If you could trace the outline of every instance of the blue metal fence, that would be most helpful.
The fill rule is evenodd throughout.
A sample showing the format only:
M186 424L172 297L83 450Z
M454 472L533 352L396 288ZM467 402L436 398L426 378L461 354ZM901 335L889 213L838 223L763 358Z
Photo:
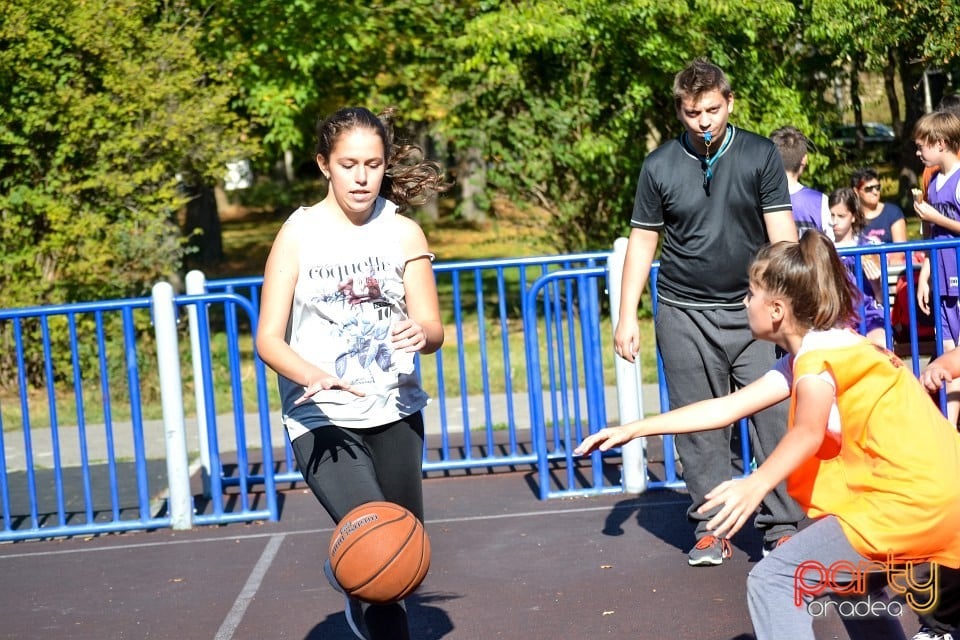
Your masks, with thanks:
M433 401L427 410L424 470L428 474L489 467L537 468L542 498L622 491L618 452L576 459L571 450L584 435L616 420L616 388L604 375L614 357L608 307L603 294L610 282L607 251L561 256L435 264L439 291L449 312L446 343L438 353L418 359L418 367ZM156 406L157 370L151 298L0 311L0 351L7 354L2 369L14 373L0 402L0 501L3 541L169 526L163 421L147 411ZM206 524L277 517L275 484L301 480L280 423L274 377L253 353L261 277L204 282L201 274L190 274L187 294L175 297L185 419L195 475L193 523ZM683 486L674 466L670 438L663 438L663 470L647 484L650 488ZM960 245L958 240L844 250L854 254L907 252L908 262L913 252ZM915 310L911 309L911 342L899 350L912 356L915 373L920 366ZM666 408L666 389L660 384L660 405ZM884 265L884 280L896 275ZM908 278L909 296L914 297L913 280Z
M597 452L586 458L574 458L572 450L583 436L605 426L608 421L602 411L615 403L602 403L600 389L610 388L602 378L603 371L593 369L587 360L596 360L613 350L612 343L604 338L596 319L606 322L597 311L597 282L620 277L608 270L588 268L551 273L536 281L527 292L527 309L534 309L538 299L544 304L544 312L525 314L530 388L542 386L550 398L542 400L539 394L531 393L531 423L534 429L540 497L544 499L621 491L625 484L620 449L603 454ZM937 268L942 256L935 250L960 246L960 240L924 241L841 249L840 254L856 256L855 279L863 285L862 256L880 255L881 279L891 290L901 275L918 268L924 254L933 255L931 308L938 309L940 302ZM892 301L889 296L882 299L888 348L908 359L915 374L919 375L924 357L940 356L942 349L938 343L924 344L919 338L917 310L913 304L908 305L909 325L904 342L895 343L891 319ZM645 488L650 489L681 488L685 485L677 468L672 436L657 438L657 468L646 467ZM552 368L547 385L537 365L539 359L555 359L574 343L568 340L577 330L584 333L581 379L577 381L575 368L555 378ZM564 291L567 300L578 300L579 313L569 317L565 328L560 326L554 331L533 331L534 326L547 327L564 315L550 309L551 301L558 299L556 291ZM750 472L752 458L746 420L739 422L740 463L745 474ZM556 406L577 397L570 389L581 389L591 410L586 413L557 411ZM657 352L658 411L670 409L659 352ZM655 264L650 278L654 314L656 310L656 276L659 265ZM916 300L914 278L906 277L907 300ZM937 335L942 335L940 319L935 317L934 327ZM941 408L945 411L945 394L940 393ZM543 407L552 402L553 412L548 414ZM889 259L900 254L904 256L902 261Z
M151 473L148 458L163 459L163 450L152 450L143 435L141 386L145 373L141 364L149 358L149 346L141 343L138 327L149 326L149 298L0 311L4 353L13 354L17 364L9 402L17 402L16 409L6 404L0 418L0 494L3 526L0 541L73 534L81 530L94 533L169 525L169 519L151 505L151 499L161 493L164 481ZM115 417L121 408L125 419ZM100 415L94 424L90 414Z

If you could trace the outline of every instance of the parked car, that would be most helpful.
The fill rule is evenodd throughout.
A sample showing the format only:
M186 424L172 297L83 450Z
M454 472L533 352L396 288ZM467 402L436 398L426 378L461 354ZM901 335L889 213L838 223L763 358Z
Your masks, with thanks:
M843 150L843 154L847 159L860 158L864 159L888 161L893 159L897 155L899 142L894 130L889 125L873 122L866 122L862 124L861 132L863 140L862 155L858 145L857 126L852 124L839 126L833 131L832 142Z

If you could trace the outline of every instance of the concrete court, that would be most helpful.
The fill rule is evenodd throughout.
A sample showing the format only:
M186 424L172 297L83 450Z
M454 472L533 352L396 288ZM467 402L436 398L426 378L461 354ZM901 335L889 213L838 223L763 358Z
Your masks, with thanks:
M533 474L529 470L427 478L424 485L433 561L427 580L408 602L413 637L422 640L467 640L497 638L524 640L610 638L653 640L666 639L745 640L753 638L745 601L745 575L759 556L760 540L752 530L737 534L734 558L719 567L689 568L684 555L694 539L683 514L690 500L682 493L667 491L539 501L536 497ZM7 584L0 594L0 639L85 639L255 640L263 639L334 640L353 638L342 615L342 598L325 583L320 565L333 527L303 483L282 488L280 521L199 528L184 532L165 530L62 540L0 545L0 572ZM837 618L817 622L819 638L846 638ZM908 610L903 619L908 638L916 629L916 618Z

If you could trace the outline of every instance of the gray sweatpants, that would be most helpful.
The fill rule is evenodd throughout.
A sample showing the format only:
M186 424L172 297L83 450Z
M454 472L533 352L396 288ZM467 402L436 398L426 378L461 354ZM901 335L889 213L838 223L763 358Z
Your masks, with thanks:
M661 355L671 410L702 400L722 396L759 378L769 370L775 361L775 348L772 344L755 340L750 332L745 309L694 310L676 307L660 302L655 321L657 345ZM695 511L703 504L705 494L722 482L734 477L731 453L731 427L722 429L679 435L674 439L683 468L683 478L693 501L687 516L695 522L697 539L707 535L706 523L717 511L701 514ZM787 493L785 484L781 483L764 499L754 525L763 532L766 542L794 532L804 513ZM754 415L748 422L751 448L758 464L762 463L786 432L788 405L786 401Z
M851 640L901 640L905 638L898 616L908 611L907 606L890 600L885 590L887 578L882 569L867 575L872 563L853 549L835 517L829 515L803 529L761 561L749 572L747 583L748 606L757 640L814 640L813 622L816 616L827 615L831 607L839 614ZM833 586L847 590L852 575L843 568L857 567L858 579L862 577L866 593L849 593L842 599L834 594Z

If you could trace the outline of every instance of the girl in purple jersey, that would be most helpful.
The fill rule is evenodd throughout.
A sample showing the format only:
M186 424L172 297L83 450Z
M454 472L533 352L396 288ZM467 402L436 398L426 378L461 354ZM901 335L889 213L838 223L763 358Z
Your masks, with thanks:
M886 335L882 302L883 288L881 282L881 273L878 256L874 254L862 254L861 256L845 255L840 258L856 283L856 264L860 261L863 274L862 285L858 287L861 292L860 323L854 327L879 346L886 347ZM852 188L845 187L835 190L829 195L828 200L834 237L834 243L837 248L880 244L865 233L864 217L858 196Z

